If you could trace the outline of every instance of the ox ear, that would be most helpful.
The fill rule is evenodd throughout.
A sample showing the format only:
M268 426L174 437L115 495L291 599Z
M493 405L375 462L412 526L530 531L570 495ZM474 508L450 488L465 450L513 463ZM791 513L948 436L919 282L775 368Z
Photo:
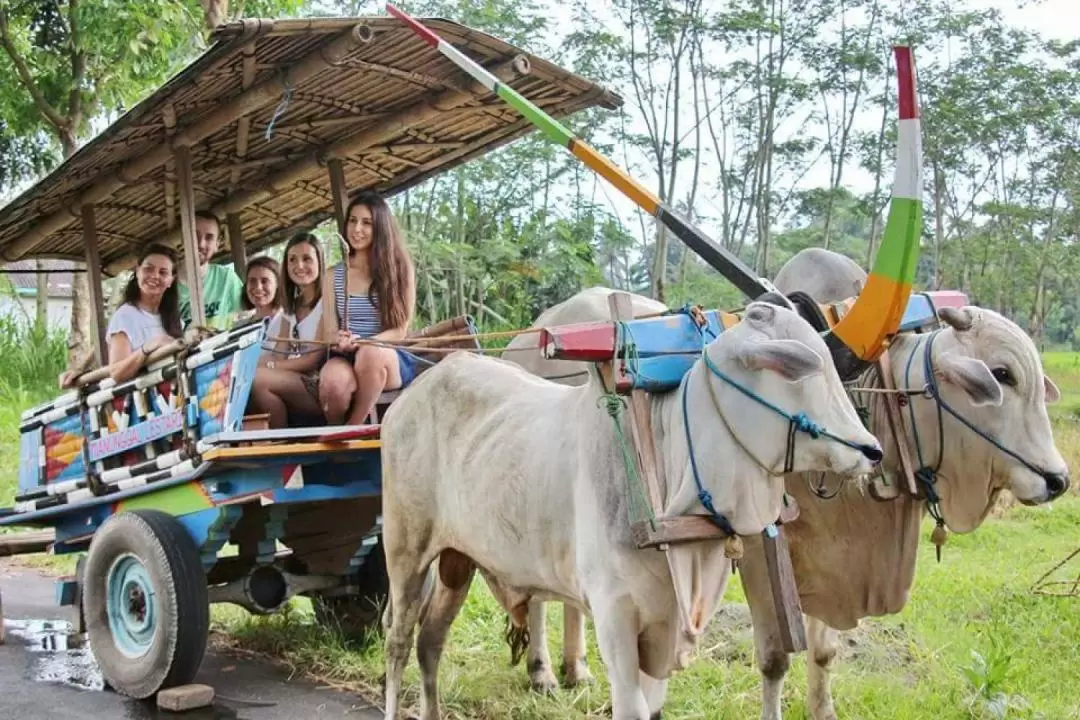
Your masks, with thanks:
M940 379L957 387L964 391L974 406L1000 406L1003 400L1003 391L987 365L981 360L949 352L942 355L936 363L938 367L936 373Z
M1045 400L1046 404L1052 404L1056 403L1060 400L1061 396L1059 389L1049 376L1044 374L1043 376L1045 395Z
M791 382L797 382L823 372L825 364L821 356L807 345L796 340L786 339L751 341L746 343L738 356L744 366L752 371L772 370Z

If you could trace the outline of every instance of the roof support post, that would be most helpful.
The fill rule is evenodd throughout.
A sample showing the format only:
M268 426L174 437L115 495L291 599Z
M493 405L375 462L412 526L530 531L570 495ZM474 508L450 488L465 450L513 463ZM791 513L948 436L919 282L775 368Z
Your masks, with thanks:
M239 213L229 213L226 218L227 228L232 259L235 273L246 283L246 272L247 264L246 249L243 240L240 218Z
M86 280L89 293L92 340L95 364L99 367L104 367L107 363L108 354L106 349L105 332L107 326L105 322L105 302L102 285L102 271L96 227L95 208L93 204L84 204L81 208L82 229L86 255L87 269L87 276Z
M174 152L179 194L179 208L183 246L183 256L185 275L189 293L191 312L191 324L195 327L204 326L206 322L199 260L196 241L194 192L190 149L186 146L179 146Z
M339 234L344 238L346 234L346 221L345 212L349 201L342 161L340 158L332 158L327 161L327 166L331 183L331 189L333 200L334 214Z

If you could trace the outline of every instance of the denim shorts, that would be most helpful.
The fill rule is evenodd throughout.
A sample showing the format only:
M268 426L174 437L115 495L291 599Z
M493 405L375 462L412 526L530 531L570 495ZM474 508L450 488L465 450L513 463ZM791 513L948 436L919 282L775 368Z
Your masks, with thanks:
M418 373L417 365L421 361L416 356L406 351L399 349L394 349L398 356L401 380L401 385L399 389L403 389L409 385L415 378Z

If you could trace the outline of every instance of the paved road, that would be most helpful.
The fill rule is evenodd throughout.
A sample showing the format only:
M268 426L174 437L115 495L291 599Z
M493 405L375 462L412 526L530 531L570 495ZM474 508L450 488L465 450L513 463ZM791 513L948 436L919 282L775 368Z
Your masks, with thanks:
M117 719L126 720L290 720L302 718L306 720L380 720L384 716L355 695L317 687L299 680L289 680L284 671L271 665L209 651L195 681L213 686L217 697L212 707L179 714L160 711L152 701L138 702L106 690L88 647L68 647L66 632L76 619L71 609L55 606L53 579L35 570L0 561L0 586L7 640L0 648L0 717L33 720Z

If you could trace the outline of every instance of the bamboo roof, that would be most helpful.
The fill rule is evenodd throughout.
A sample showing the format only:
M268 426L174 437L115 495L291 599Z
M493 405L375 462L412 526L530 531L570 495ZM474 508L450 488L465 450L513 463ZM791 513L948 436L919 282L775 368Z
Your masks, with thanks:
M93 203L102 265L109 275L130 268L141 245L160 240L181 247L174 147L187 145L191 154L196 209L210 209L223 220L222 254L229 254L224 222L228 213L238 213L245 246L251 253L299 229L311 227L334 215L328 159L340 158L350 194L370 187L390 196L534 130L518 112L483 88L396 19L378 16L352 18L248 19L219 26L203 54L0 211L0 262L39 257L86 260L80 207ZM623 100L611 91L488 34L445 19L423 19L426 24L552 116L561 118L589 107L617 108Z

